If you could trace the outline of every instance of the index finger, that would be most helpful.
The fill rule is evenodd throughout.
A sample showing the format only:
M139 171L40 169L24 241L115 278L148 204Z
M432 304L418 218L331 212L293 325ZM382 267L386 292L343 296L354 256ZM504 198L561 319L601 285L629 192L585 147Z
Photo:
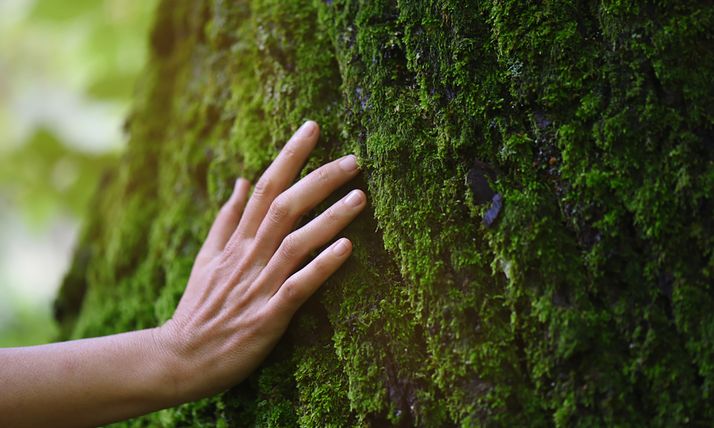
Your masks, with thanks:
M266 170L256 184L252 195L245 209L240 222L231 240L241 237L251 238L255 235L273 200L293 182L315 146L319 135L319 125L313 121L306 121L295 133L285 145L276 158Z

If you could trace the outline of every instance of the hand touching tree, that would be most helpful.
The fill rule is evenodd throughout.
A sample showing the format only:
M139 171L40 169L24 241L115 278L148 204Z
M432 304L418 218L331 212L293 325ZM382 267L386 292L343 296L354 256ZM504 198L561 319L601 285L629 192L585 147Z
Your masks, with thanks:
M303 227L293 230L301 217L358 174L356 158L350 155L324 165L292 184L318 141L319 130L316 123L308 121L297 131L256 184L249 198L250 183L243 179L237 181L232 196L221 209L196 259L184 294L172 318L160 327L109 336L32 347L0 349L0 426L93 426L136 416L203 397L226 389L244 379L258 366L279 339L297 309L350 255L353 246L347 238L338 239L302 268L298 269L311 252L329 243L364 208L366 199L363 191L354 190Z

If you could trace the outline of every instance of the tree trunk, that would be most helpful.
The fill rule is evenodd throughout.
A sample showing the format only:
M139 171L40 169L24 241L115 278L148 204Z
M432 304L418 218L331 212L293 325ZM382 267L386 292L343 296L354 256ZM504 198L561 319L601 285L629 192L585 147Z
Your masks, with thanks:
M130 145L120 165L106 177L96 197L93 212L55 308L66 338L93 336L158 325L170 317L182 293L196 253L220 204L227 198L237 175L255 180L299 124L308 117L322 124L322 138L306 170L345 153L357 153L364 172L356 185L366 190L371 207L344 233L356 243L353 257L298 314L280 344L253 377L224 394L138 419L133 426L351 426L711 426L714 422L714 221L714 6L709 2L548 1L393 1L163 0L150 39L153 55L137 88L133 111L127 122Z

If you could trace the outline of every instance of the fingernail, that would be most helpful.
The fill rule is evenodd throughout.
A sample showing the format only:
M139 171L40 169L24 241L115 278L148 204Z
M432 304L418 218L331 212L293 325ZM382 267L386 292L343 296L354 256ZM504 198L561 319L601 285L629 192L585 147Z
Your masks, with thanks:
M347 197L345 201L349 206L355 207L359 206L362 202L364 198L362 192L358 190L353 190Z
M349 250L350 245L349 247L348 240L345 238L341 238L333 247L333 253L338 256L342 256L346 254Z
M342 159L339 163L340 167L344 170L348 172L351 172L358 168L356 157L353 155L349 155Z
M297 132L298 135L305 137L309 137L313 135L317 128L316 124L314 121L308 120L301 126Z

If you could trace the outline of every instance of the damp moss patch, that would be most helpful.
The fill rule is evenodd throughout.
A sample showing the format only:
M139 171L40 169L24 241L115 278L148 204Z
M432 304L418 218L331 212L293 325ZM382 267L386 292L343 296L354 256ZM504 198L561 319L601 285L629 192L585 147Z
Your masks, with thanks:
M356 153L364 174L332 200L356 186L367 191L370 207L345 233L356 244L352 258L300 312L273 354L248 380L223 394L126 422L124 426L652 426L711 425L714 421L714 99L711 75L714 70L714 7L708 2L553 1L538 5L520 1L184 1L162 1L150 37L152 55L138 87L127 124L129 147L120 165L106 175L95 198L91 216L56 305L64 339L101 335L158 325L170 317L186 283L195 256L213 218L238 175L255 181L296 127L308 118L322 125L321 142L305 171L343 154ZM488 169L482 184L502 200L494 222L483 222L494 207L475 198L468 176L476 164Z

